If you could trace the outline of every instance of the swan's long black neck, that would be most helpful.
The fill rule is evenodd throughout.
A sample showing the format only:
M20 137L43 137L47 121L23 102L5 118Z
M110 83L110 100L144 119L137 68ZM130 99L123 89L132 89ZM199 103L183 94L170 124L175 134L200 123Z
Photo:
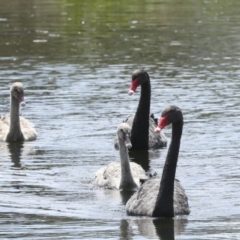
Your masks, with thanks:
M164 167L160 184L160 187L156 202L155 207L153 211L153 217L174 217L174 186L175 176L176 170L181 138L183 125L183 121L172 124L172 139L169 148Z
M149 122L150 106L151 90L150 81L145 81L141 86L141 94L138 106L133 123L131 133L131 140L132 146L131 150L148 150L149 146L148 142L149 134Z
M125 143L123 140L119 139L119 148L121 163L121 179L120 186L119 188L123 190L133 190L137 188L137 186L133 179L131 171L129 159L128 154L128 150L126 146L125 147Z
M19 118L20 112L20 107L18 99L14 98L16 97L11 96L11 101L10 118L10 127L9 132L6 138L6 141L10 142L19 141L23 141L24 139L23 135L21 131L20 124L20 116Z

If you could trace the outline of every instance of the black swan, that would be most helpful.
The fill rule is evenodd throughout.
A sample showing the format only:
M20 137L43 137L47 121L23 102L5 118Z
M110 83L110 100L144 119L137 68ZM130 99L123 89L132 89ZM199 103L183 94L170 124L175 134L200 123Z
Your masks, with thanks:
M16 83L13 83L10 89L10 114L5 115L0 117L0 140L3 141L9 142L26 141L31 141L36 139L37 138L37 134L31 123L26 119L20 116L20 104L25 106L24 97L24 91L22 83L18 82L14 82Z
M174 106L169 106L162 111L162 116L158 125L158 126L155 130L157 133L167 125L172 123L172 139L169 148L161 179L159 176L155 176L146 181L139 189L129 200L126 205L126 210L128 215L142 216L159 217L173 217L176 215L186 215L190 213L188 202L188 199L183 188L180 183L175 177L176 170L181 138L183 125L183 116L181 111L178 107Z
M135 115L130 116L123 122L127 122L131 128L131 140L132 146L131 150L147 150L151 148L155 149L163 147L167 145L167 141L164 134L161 132L157 134L153 132L157 125L157 121L152 113L150 117L150 107L151 91L150 78L147 72L143 70L135 70L132 74L132 80L131 87L129 91L129 95L132 95L136 90L139 85L141 85L141 93L139 102L137 110ZM118 149L118 142L116 136L114 143L115 149Z
M145 173L141 166L135 163L129 161L128 150L131 146L130 137L130 133L131 129L127 123L121 123L118 127L117 132L121 162L113 162L104 167L100 169L96 172L95 177L93 183L99 187L110 189L132 190L136 190L140 185L140 180L148 178Z

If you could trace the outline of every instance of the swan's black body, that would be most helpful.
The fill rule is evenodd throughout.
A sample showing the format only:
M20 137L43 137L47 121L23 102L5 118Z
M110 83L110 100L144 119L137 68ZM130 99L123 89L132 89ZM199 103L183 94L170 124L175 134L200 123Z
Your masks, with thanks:
M190 212L188 204L188 200L184 190L179 181L175 179L175 175L177 164L181 138L183 125L183 118L181 110L175 106L169 106L164 110L162 114L162 118L158 125L160 129L164 128L168 124L172 123L172 139L169 148L164 167L161 179L157 176L150 179L145 182L138 191L129 200L126 205L126 210L129 215L135 215L157 217L173 217L176 215L180 215L189 214Z

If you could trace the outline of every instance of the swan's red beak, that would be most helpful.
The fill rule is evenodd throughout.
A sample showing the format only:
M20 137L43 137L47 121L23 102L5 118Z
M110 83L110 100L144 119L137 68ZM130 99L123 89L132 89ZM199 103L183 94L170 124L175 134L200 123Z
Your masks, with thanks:
M132 95L136 90L139 85L139 82L137 77L136 79L132 80L131 86L129 92L128 91L129 95Z
M160 131L167 125L168 125L168 115L164 115L166 116L160 118L159 123L156 129L155 128L155 132L159 132Z

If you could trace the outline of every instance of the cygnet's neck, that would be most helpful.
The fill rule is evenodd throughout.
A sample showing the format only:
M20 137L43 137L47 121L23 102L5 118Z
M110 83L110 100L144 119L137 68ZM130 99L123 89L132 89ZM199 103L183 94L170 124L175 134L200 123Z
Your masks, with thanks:
M137 186L133 179L131 171L131 169L128 154L128 150L125 144L124 140L119 138L119 148L121 163L121 179L120 186L119 188L123 190L133 190L137 188Z
M9 132L7 136L6 141L10 141L8 142L15 141L22 141L24 140L23 135L21 131L20 124L20 116L19 118L20 110L20 104L18 100L19 99L17 99L11 95L11 99L10 116L10 127Z

